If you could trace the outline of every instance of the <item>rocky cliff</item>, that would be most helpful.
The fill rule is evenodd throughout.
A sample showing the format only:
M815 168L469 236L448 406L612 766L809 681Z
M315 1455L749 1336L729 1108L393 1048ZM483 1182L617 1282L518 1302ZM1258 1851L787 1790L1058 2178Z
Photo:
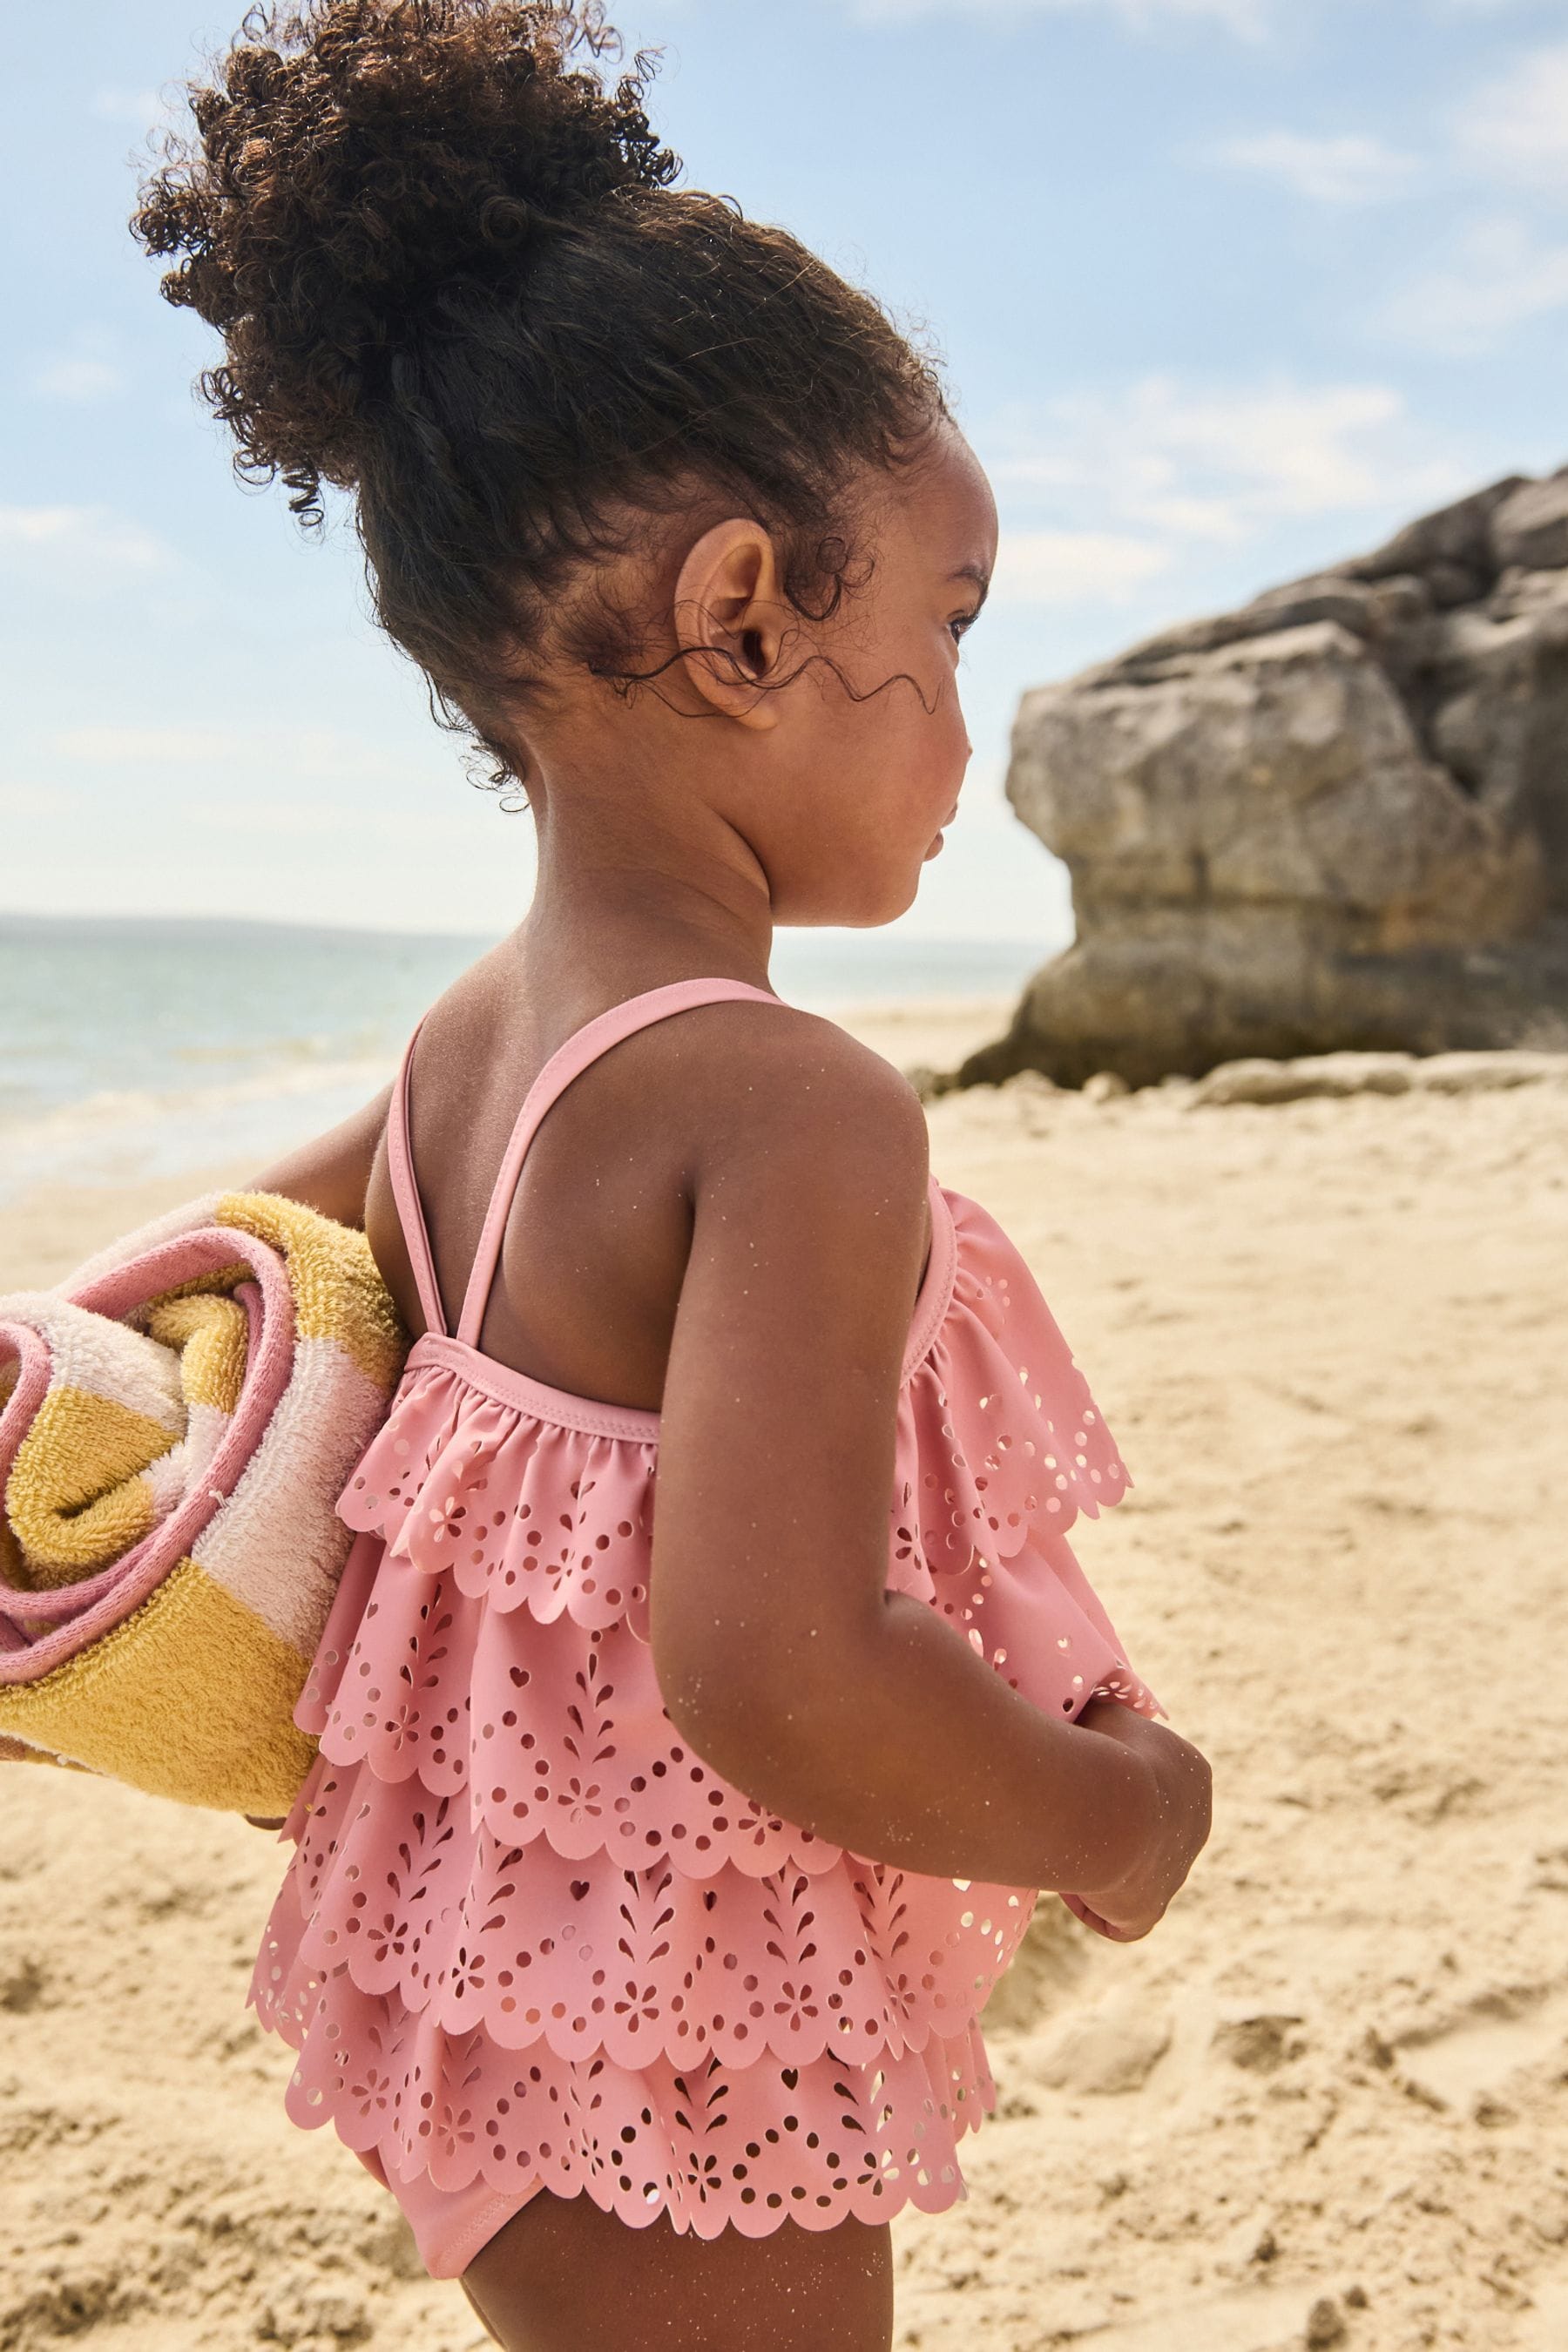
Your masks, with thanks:
M1245 1055L1568 1045L1568 467L1540 481L1513 475L1411 524L1379 550L1264 593L1239 611L1176 626L1071 679L1026 693L1014 729L1007 795L1021 818L1071 870L1078 942L1034 977L1006 1035L965 1060L956 1082L996 1081L1031 1066L1067 1085L1108 1069L1136 1085Z

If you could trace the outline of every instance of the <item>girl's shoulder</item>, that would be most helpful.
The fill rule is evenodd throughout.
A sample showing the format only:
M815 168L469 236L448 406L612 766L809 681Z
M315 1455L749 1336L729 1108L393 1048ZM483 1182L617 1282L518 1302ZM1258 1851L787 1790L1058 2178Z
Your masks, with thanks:
M763 991L692 1001L654 1018L618 1019L666 993L657 987L627 998L599 1017L532 1008L520 1019L515 980L493 950L432 1003L415 1033L415 1118L422 1097L429 1115L431 1180L438 1182L446 1160L458 1166L505 1135L517 1108L558 1056L569 1052L605 1019L625 1029L586 1059L592 1090L606 1098L642 1097L647 1140L667 1130L694 1148L741 1122L751 1129L773 1108L784 1118L816 1112L846 1129L901 1118L905 1132L923 1131L923 1110L914 1087L900 1069L832 1018ZM562 1098L578 1091L574 1079L557 1089ZM384 1118L395 1088L377 1098Z

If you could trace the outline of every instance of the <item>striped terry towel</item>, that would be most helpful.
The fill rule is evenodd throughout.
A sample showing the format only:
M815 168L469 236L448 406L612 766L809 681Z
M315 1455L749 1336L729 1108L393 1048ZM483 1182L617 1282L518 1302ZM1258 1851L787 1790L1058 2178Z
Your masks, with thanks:
M188 1803L271 1817L289 1811L315 1748L291 1719L353 1538L333 1506L387 1408L409 1341L362 1234L276 1193L206 1193L113 1243L56 1287L0 1295L0 1738Z

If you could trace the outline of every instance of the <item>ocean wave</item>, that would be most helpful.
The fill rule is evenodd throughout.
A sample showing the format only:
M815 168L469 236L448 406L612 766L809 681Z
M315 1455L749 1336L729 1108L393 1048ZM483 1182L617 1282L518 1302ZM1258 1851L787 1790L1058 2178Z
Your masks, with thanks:
M205 1086L101 1088L66 1103L11 1114L0 1108L0 1202L14 1201L45 1181L108 1184L163 1176L249 1157L259 1167L335 1124L380 1092L395 1073L384 1055L279 1065Z
M44 1184L110 1185L228 1169L258 1171L369 1102L388 1082L418 1017L473 961L485 941L205 919L0 917L0 1001L6 1012L0 1048L0 1203ZM784 1000L835 1017L917 1003L933 1009L1015 988L1039 960L1039 943L784 931L776 939L773 982Z

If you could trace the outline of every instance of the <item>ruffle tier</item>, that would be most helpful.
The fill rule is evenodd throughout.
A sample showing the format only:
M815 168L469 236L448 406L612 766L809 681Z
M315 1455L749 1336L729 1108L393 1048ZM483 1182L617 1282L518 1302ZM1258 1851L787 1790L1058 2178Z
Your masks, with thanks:
M386 1998L456 2037L480 2024L499 2050L547 2049L574 2062L603 2053L626 2069L658 2056L681 2067L712 2055L737 2068L771 2055L788 2064L809 2063L831 2051L851 2064L918 2049L971 2022L1016 1951L1034 1905L1028 1890L934 1879L847 1857L816 1876L792 1869L757 1878L730 1868L696 1881L668 1865L635 1872L564 1861L546 1844L500 1846L455 1800L421 1795L399 1815L395 1849L358 1768L321 1777L291 1877L292 1901L272 1921L257 1977L267 2023L301 2034L315 2018L353 2025L355 1993Z
M427 2171L437 2186L582 2189L632 2221L668 2209L678 2227L766 2231L785 2211L812 2226L961 2195L954 2147L993 2098L975 2020L1025 1932L1034 1892L922 1877L866 1861L765 1812L689 1752L662 1706L647 1642L647 1583L658 1417L568 1399L444 1340L422 1341L338 1508L357 1538L296 1719L321 1749L284 1834L297 1844L257 1962L250 1998L261 2020L300 2053L289 2112L377 2154L389 2177ZM933 1243L900 1396L888 1585L938 1608L1025 1696L1072 1717L1096 1694L1156 1713L1065 1540L1074 1518L1117 1500L1131 1482L1026 1264L979 1204L932 1185Z
M871 2066L848 2066L828 2055L796 2068L768 2060L735 2069L712 2057L680 2068L658 2056L628 2070L605 2055L585 2061L563 2060L544 2047L527 2053L498 2053L481 2027L452 2038L424 2011L401 2010L384 1997L361 1993L335 2020L335 2038L318 2029L307 2034L284 2101L291 2120L310 2129L330 2119L348 2147L375 2152L388 2179L426 2173L440 2190L484 2186L521 2198L537 2183L563 2197L583 2193L635 2227L667 2212L675 2227L710 2239L728 2224L748 2236L766 2235L784 2219L824 2230L850 2216L873 2223L908 2205L939 2211L963 2194L956 2144L995 2103L981 2033L974 2026Z

